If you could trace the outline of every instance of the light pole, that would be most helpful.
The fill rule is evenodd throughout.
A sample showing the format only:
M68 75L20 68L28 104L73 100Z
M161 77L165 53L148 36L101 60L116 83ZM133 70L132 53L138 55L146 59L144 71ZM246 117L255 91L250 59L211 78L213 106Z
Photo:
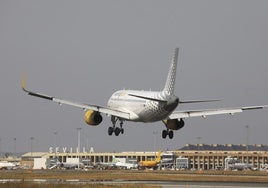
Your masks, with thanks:
M14 140L14 156L16 156L16 138L12 139Z
M200 144L202 137L199 136L195 138L198 140L198 154L200 149ZM201 164L200 164L200 157L198 157L198 170L200 170L201 169ZM199 155L199 156L201 156Z
M155 157L156 159L156 137L158 133L157 131L153 131L154 139L154 147Z
M246 149L247 161L246 162L248 166L248 161L249 163L248 158L249 144L249 125L244 126L246 127Z
M55 132L54 133L54 145L55 155L55 159L56 157L57 153L56 155L57 151L56 149L57 145L56 147L57 144L56 142L57 134L59 133Z
M31 143L30 141L31 147L31 157L33 153L32 154L33 150L33 143L34 137L30 137L30 139Z
M198 152L200 149L200 145L201 143L200 142L202 138L203 137L196 137L196 138L198 141Z
M78 170L80 167L80 144L81 130L83 128L77 128L78 134Z

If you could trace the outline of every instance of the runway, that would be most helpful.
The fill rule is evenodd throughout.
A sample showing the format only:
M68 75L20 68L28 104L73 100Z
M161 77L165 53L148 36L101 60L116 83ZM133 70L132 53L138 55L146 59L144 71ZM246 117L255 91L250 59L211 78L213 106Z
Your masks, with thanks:
M246 188L244 187L253 188L264 188L268 187L268 185L267 183L261 184L263 183L227 183L209 182L163 182L163 184L158 184L160 185L164 188L234 188L232 187L239 188Z
M211 172L195 172L165 171L132 171L110 170L92 170L88 171L70 170L55 170L51 171L47 170L14 170L12 171L0 171L0 183L12 182L16 183L25 182L32 183L57 185L64 184L75 184L73 185L85 184L118 185L126 184L137 185L137 184L144 185L154 185L157 187L171 188L175 187L192 188L226 188L237 187L235 188L249 187L253 188L268 187L268 182L267 180L268 176L267 172L217 172L219 171Z
M246 188L244 187L253 188L266 188L268 187L268 183L233 183L227 182L229 183L215 182L187 182L167 181L115 181L110 181L108 182L103 183L106 184L135 184L154 185L160 186L163 188L234 188L232 187L239 188Z
M160 186L163 188L233 188L231 187L240 188L246 188L244 187L253 188L264 188L268 187L268 183L248 183L220 182L189 182L167 181L127 181L123 180L109 181L97 181L73 179L66 180L54 179L33 179L29 180L24 180L24 182L30 183L47 184L51 184L55 185L60 184L66 184L81 185L90 184L117 185L128 184L151 185ZM0 183L8 183L6 182L20 183L21 181L22 180L14 179L1 179Z

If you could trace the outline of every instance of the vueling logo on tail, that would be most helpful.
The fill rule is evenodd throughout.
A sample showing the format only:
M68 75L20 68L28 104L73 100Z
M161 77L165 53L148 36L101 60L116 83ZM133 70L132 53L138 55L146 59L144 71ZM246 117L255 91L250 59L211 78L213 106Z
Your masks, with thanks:
M168 75L164 89L165 90L163 90L166 95L173 95L174 91L175 82L176 78L176 71L178 59L179 48L176 48L174 54L173 59L172 57L172 62L170 67Z

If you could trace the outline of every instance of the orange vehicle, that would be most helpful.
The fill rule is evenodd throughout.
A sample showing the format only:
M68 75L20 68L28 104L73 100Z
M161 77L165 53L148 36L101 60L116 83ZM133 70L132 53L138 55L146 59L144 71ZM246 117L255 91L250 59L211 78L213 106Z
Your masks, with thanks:
M150 168L157 169L158 165L161 161L161 153L163 152L159 151L158 152L156 159L153 161L152 160L140 161L138 164L138 168L141 169Z

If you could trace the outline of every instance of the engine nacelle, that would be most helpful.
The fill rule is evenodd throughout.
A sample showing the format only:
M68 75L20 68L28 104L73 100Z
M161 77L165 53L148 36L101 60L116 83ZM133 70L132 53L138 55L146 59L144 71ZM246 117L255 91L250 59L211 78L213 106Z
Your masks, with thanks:
M178 120L179 119L170 119L168 120L164 120L164 122L167 128L173 130L179 130L179 129L183 128L185 123L184 122L182 119Z
M100 124L102 121L102 117L99 112L93 111L94 110L89 110L85 112L84 118L85 122L89 125L95 126Z

